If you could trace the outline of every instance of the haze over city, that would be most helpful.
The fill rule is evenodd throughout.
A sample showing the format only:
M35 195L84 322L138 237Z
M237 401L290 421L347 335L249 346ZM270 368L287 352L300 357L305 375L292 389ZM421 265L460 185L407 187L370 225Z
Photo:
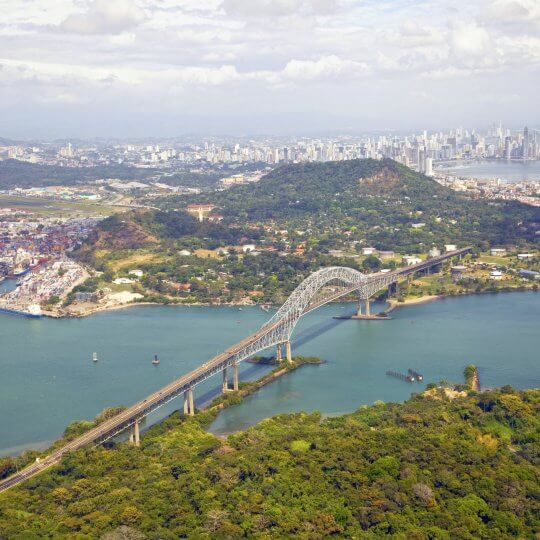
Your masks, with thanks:
M460 125L486 127L496 119L513 128L539 125L538 88L540 84L540 5L536 0L456 1L451 3L420 0L353 1L349 0L182 0L61 0L50 2L1 0L0 35L1 136L15 138L176 136L188 133L221 134L321 134L335 132L402 131L451 128Z

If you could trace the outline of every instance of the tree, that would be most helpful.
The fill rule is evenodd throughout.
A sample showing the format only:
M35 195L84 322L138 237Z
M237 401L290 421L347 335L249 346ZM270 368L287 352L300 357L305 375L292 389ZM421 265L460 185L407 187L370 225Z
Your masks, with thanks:
M368 255L370 256L366 257L362 263L362 267L367 270L377 270L381 268L382 264L381 260L377 257L373 255Z

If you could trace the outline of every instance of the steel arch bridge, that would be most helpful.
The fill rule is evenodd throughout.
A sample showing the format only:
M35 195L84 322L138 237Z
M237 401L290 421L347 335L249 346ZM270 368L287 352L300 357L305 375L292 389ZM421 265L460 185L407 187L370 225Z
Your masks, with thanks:
M0 482L0 492L13 486L59 462L64 454L74 451L87 445L95 445L103 443L128 428L133 427L135 443L139 441L139 421L148 415L184 393L184 413L194 414L193 388L212 376L221 372L223 376L223 390L228 391L227 368L233 368L234 391L238 389L238 364L257 353L277 345L278 361L281 360L282 345L286 345L287 359L291 359L290 338L299 319L305 314L323 305L353 293L368 304L369 298L377 292L404 277L439 265L446 260L469 252L472 247L466 247L419 263L389 272L380 272L372 274L364 274L348 267L327 267L314 272L301 283L267 323L255 332L200 366L92 429L53 452L42 460L31 465L12 476Z

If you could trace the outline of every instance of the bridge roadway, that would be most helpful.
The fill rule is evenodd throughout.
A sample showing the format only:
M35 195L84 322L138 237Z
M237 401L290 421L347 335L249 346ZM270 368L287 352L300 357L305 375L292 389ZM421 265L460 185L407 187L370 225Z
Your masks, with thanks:
M207 362L157 391L142 400L61 447L57 449L47 456L33 463L22 470L0 482L0 492L12 487L58 463L65 454L72 452L90 444L98 445L113 437L157 409L186 391L227 367L231 358L251 344L268 334L283 324L283 320L277 320L271 324L268 323L255 332L216 356ZM385 285L396 282L401 277L421 271L437 265L450 258L464 254L470 251L470 246L423 261L420 263L384 273L380 272L366 275L366 283L384 281ZM312 311L325 304L336 300L359 289L360 284L356 283L338 290L318 301L311 303L303 310L302 314Z

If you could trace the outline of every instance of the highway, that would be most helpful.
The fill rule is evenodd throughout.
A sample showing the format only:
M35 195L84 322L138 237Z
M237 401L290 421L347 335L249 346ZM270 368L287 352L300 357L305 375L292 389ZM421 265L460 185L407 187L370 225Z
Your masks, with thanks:
M119 433L171 400L220 371L235 357L240 361L254 353L253 344L256 352L270 347L263 339L277 330L281 326L292 322L288 319L273 319L258 330L195 369L158 390L147 397L59 448L50 454L0 482L0 492L12 487L58 463L64 455L91 444L99 444ZM329 294L322 299L308 304L297 317L314 310L323 305L336 300L357 290L362 286L371 285L371 289L379 290L388 284L396 282L399 278L440 264L445 260L467 253L472 248L466 247L419 263L389 272L380 272L366 275L360 274L361 281L351 284ZM346 269L352 272L359 274L356 270Z

